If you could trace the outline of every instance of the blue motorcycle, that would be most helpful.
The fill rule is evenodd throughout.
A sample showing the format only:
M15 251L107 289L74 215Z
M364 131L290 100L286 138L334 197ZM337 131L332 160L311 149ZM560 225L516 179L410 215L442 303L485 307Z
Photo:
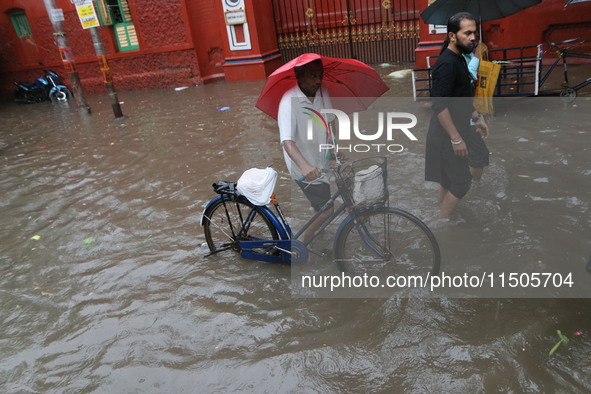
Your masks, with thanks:
M59 77L55 72L43 68L44 76L36 79L34 83L20 82L15 82L17 89L15 92L15 101L25 103L35 103L44 101L49 99L53 101L63 102L72 97L72 93L61 81Z

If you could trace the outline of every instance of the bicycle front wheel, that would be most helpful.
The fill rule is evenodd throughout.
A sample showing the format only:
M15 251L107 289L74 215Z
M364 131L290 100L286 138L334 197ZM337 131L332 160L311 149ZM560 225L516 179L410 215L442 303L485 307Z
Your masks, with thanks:
M60 89L50 93L49 98L50 96L51 101L58 101L63 102L61 101L66 101L72 96L71 92L67 89Z
M356 220L349 221L342 230L336 242L335 249L336 262L340 270L347 273L356 275L399 276L420 275L424 277L429 274L438 275L440 267L440 251L435 237L427 226L419 219L406 211L394 208L382 207L365 212L359 215Z
M231 250L240 253L241 249L239 245L239 241L250 240L278 240L278 235L276 229L265 215L261 213L259 209L243 197L239 197L234 201L220 199L211 205L204 213L203 223L205 236L207 244L211 252L219 252L225 250Z

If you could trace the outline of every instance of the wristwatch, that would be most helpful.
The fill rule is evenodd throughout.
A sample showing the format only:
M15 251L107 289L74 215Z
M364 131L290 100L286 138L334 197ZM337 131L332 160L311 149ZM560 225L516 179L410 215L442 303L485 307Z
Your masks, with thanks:
M476 117L473 117L471 118L472 122L476 123L479 119L483 119L484 117L483 115L479 113Z

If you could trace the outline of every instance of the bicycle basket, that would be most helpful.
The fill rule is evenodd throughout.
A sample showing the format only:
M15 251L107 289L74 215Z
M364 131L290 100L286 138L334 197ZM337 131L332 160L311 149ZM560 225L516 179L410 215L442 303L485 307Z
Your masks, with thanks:
M388 199L387 166L387 161L386 157L371 157L354 161L339 171L336 175L337 185L341 191L345 200L355 206L360 206L364 207L387 203Z

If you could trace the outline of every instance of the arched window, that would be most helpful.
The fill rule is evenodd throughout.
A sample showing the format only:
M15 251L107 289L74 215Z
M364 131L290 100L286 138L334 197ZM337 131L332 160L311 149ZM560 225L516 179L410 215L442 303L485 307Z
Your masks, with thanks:
M22 10L16 10L8 13L11 20L16 33L19 38L31 36L32 32L25 12Z

